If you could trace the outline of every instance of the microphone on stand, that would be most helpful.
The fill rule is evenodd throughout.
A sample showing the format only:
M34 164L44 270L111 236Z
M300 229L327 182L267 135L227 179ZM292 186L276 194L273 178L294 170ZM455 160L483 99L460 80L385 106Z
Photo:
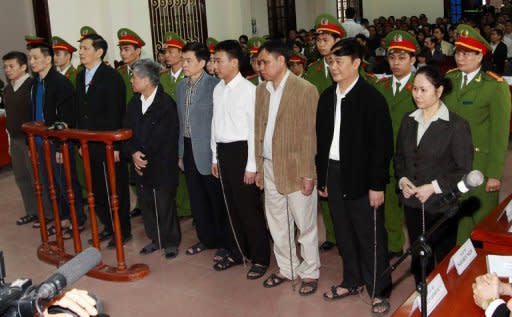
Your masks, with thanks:
M463 177L457 184L456 188L451 191L447 193L441 194L441 198L437 204L438 208L433 209L433 212L445 212L447 207L453 206L459 199L462 195L477 188L482 185L484 181L484 177L483 173L477 170L473 170L465 175Z

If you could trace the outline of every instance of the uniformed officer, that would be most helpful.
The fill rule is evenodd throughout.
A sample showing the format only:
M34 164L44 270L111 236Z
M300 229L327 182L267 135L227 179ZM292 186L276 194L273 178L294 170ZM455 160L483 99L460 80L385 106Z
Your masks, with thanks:
M176 89L178 82L185 77L182 68L183 63L182 56L182 49L185 45L185 41L177 34L172 32L167 32L164 37L165 57L166 62L170 69L160 75L160 82L163 87L165 92L171 96L176 101Z
M292 72L293 73L297 76L301 78L303 78L305 73L305 66L307 59L303 54L295 52L290 58L289 63L289 67Z
M165 93L169 94L176 101L176 89L177 85L185 76L182 70L183 61L182 58L182 49L185 45L185 41L177 34L172 32L167 32L164 37L165 61L168 66L168 70L160 74L160 83L163 87ZM186 185L185 177L183 172L179 172L179 182L176 197L177 213L179 217L191 216L190 200Z
M72 55L77 49L67 42L58 36L55 36L51 38L54 52L54 64L57 70L62 74L75 86L76 80L77 71L71 63Z
M118 40L118 44L121 58L124 64L117 69L124 81L126 86L126 104L130 101L133 95L133 91L131 81L131 65L140 59L142 47L145 45L145 42L133 31L127 28L122 28L117 31Z
M469 238L472 228L490 213L498 204L499 194L507 150L511 107L511 98L508 85L502 78L491 72L486 72L481 69L483 56L491 50L489 43L476 31L468 25L460 24L456 30L457 37L455 43L456 48L455 57L457 68L448 72L447 77L451 79L454 87L451 93L445 96L443 100L449 109L457 113L470 123L474 150L473 169L480 170L485 176L487 181L480 187L463 197L476 196L480 201L480 207L477 211L464 210L467 206L463 204L457 235L457 243L461 244Z
M265 41L265 39L261 37L256 36L249 39L248 43L248 47L251 58L251 65L254 72L254 74L246 77L247 81L248 80L256 86L265 80L261 77L259 70L258 60L257 57L261 46Z
M140 59L142 47L146 44L134 31L127 28L120 28L117 33L119 50L123 65L116 69L121 76L126 86L126 104L128 104L132 98L133 94L133 90L131 82L132 65ZM135 217L141 215L142 211L139 207L139 202L137 197L136 205L130 212L130 217ZM133 170L130 167L130 188L133 194L137 195L137 190L132 179Z
M218 41L214 38L210 37L206 39L206 44L210 53L210 58L206 66L207 70L207 71L210 75L215 76L215 66L214 59L215 47L218 43Z
M410 33L403 31L391 31L385 38L387 53L387 59L392 73L392 77L384 77L376 82L375 86L385 98L388 105L392 121L394 144L396 144L396 140L402 119L407 113L417 109L412 98L412 91L414 76L412 69L419 46L415 38ZM399 202L397 192L397 181L394 176L393 162L391 162L390 171L390 181L386 187L385 194L385 225L388 235L388 253L390 257L401 255L403 251L404 239L403 225L404 217L403 210Z
M335 43L344 38L346 33L341 24L336 18L328 14L322 14L315 19L315 27L317 35L316 40L316 46L317 50L321 56L317 61L310 64L305 74L304 78L317 87L319 94L334 83L329 73L325 56L329 55L332 47ZM331 217L326 199L319 199L321 209L326 232L326 241L321 244L320 249L325 251L332 249L335 245L335 237Z

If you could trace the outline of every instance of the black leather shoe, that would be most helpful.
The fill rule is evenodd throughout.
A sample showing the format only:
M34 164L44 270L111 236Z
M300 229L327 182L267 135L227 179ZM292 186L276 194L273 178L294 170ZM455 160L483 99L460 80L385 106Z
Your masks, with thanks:
M116 248L115 237L113 237L109 242L107 246L108 249L114 249ZM122 238L122 243L123 245L132 240L132 235L130 234L127 236Z
M155 252L157 249L158 251L158 246L154 243L152 242L142 248L138 254L145 255Z
M130 217L133 218L141 215L142 213L141 209L139 208L136 208L132 209L129 213Z
M102 242L107 240L111 238L112 237L112 233L104 230L98 234L99 242ZM91 239L89 239L88 242L91 246L93 242L93 240Z
M336 244L332 242L328 241L326 241L322 243L319 248L322 251L328 251L332 249L332 248L336 246Z
M403 251L404 250L401 250L397 252L393 251L388 251L388 255L389 259L392 259L396 257L400 257L404 254Z

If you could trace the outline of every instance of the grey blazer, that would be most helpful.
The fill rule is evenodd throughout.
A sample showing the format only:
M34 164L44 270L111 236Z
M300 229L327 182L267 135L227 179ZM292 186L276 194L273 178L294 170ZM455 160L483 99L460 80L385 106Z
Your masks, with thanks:
M199 173L203 175L211 175L212 155L210 144L211 138L211 125L213 113L213 92L214 88L219 81L217 78L205 73L198 84L195 94L192 96L191 107L189 115L192 149L194 160ZM176 100L179 119L179 158L182 159L184 150L184 133L185 107L186 89L188 77L178 82Z

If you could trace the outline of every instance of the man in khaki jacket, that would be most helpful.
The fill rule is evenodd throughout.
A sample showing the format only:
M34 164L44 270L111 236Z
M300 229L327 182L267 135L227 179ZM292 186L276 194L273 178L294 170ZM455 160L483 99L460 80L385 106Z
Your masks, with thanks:
M274 241L274 249L279 271L270 275L263 284L266 288L274 287L287 280L294 279L297 275L303 280L299 291L300 295L310 295L316 291L320 265L318 249L317 220L316 212L317 198L315 192L315 161L316 145L315 122L318 94L316 88L308 82L295 76L286 68L291 52L284 44L274 41L268 41L261 47L258 57L262 75L268 81L258 86L256 92L255 139L255 150L257 169L256 184L265 191L265 208L268 225ZM302 263L297 256L294 240L294 223L299 229L298 241L301 245Z

